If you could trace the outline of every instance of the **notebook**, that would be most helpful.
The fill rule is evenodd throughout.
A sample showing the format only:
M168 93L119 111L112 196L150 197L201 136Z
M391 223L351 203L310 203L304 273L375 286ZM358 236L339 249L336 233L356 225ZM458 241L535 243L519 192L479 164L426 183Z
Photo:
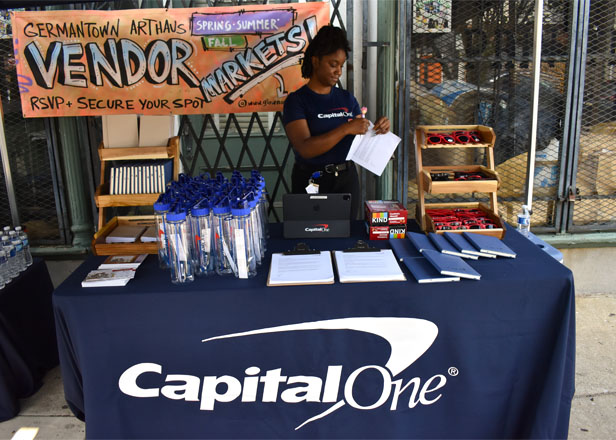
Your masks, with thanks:
M407 232L407 237L419 252L423 252L426 249L432 250L436 250L433 244L428 237L428 236L423 233Z
M475 248L481 252L511 258L516 258L516 253L501 241L498 237L472 233L464 232L463 235Z
M426 258L420 257L416 257L414 258L405 258L404 263L415 278L418 283L452 282L461 280L459 276L442 275Z
M437 250L445 254L457 256L463 258L472 259L476 260L480 257L470 254L461 252L450 243L443 235L432 232L429 234L429 238L432 242Z
M424 250L423 254L428 261L443 275L457 276L463 278L479 280L482 276L476 271L461 258L459 257L443 254L437 251L428 250Z
M443 234L457 250L463 253L478 256L489 258L496 258L496 255L480 252L470 243L466 239L462 234L461 234L447 232Z
M400 262L407 258L412 258L421 256L420 252L414 246L409 239L390 239L389 243L395 255Z
M315 238L338 237L350 237L351 193L333 193L329 194L283 194L283 238Z

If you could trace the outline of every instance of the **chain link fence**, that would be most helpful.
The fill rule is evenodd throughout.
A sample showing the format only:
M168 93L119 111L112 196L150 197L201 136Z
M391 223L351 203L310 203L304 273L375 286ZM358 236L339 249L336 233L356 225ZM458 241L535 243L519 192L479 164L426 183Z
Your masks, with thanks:
M575 231L614 229L616 222L616 148L615 144L616 134L616 0L604 0L590 2L590 13L588 17L588 45L586 53L585 78L583 94L583 103L575 188L573 215L568 230Z
M18 223L25 227L33 245L66 244L63 214L58 208L62 194L56 178L56 163L48 147L47 131L44 119L36 118L26 119L22 117L21 107L10 28L10 21L5 13L2 21L4 26L3 33L4 37L0 39L0 94L2 102L4 136L6 143L6 157L8 161L0 172L1 185L0 200L0 224L14 226ZM11 192L14 196L17 212L12 212L9 200ZM4 175L8 165L11 174Z
M491 1L451 0L427 1L415 0L413 9L412 62L411 94L414 104L410 122L415 125L485 125L493 128L496 135L494 150L496 169L502 179L498 194L500 215L507 222L514 223L524 199L528 149L530 145L534 8L533 0ZM565 110L568 61L570 8L571 1L545 1L538 125L532 225L555 227L555 206L560 173L559 159L562 142L562 126ZM431 151L424 158L424 165L441 165L486 164L484 154L447 149ZM487 194L450 195L427 198L427 202L441 202L488 201ZM416 202L417 191L414 179L409 180L409 204ZM416 165L410 162L409 169L414 170Z

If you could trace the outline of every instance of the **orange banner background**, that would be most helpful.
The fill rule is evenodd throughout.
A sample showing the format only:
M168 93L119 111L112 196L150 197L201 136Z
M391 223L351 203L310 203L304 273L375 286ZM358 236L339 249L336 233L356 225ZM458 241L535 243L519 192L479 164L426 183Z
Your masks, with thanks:
M300 66L305 48L318 29L329 22L329 4L325 2L181 9L157 9L98 11L45 11L12 13L14 46L23 113L25 117L77 116L112 114L179 114L232 113L281 110L286 95L300 87L307 81L301 77Z

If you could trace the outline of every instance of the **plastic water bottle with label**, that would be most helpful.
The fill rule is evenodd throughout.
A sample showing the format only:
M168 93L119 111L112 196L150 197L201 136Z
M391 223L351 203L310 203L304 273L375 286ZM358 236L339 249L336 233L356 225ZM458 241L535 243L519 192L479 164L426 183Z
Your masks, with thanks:
M236 200L231 208L232 218L232 229L233 233L232 237L234 261L237 269L233 271L237 278L247 278L256 276L256 263L255 252L252 237L252 224L250 214L250 209L247 200Z
M28 236L21 226L16 226L15 230L19 239L22 241L23 247L24 256L26 267L32 266L32 257L30 249Z
M522 205L522 212L518 214L517 219L517 228L518 232L524 236L528 238L530 229L530 217L531 213L527 205Z
M23 246L22 241L16 238L12 238L11 243L15 249L15 260L16 268L19 273L25 270L26 266L25 265L25 261L23 253Z
M214 249L215 251L215 270L218 275L228 275L236 272L235 262L232 254L233 250L231 244L232 240L231 233L232 228L231 221L232 220L231 211L227 198L223 198L216 203L213 208Z
M169 268L169 264L168 245L166 236L165 219L166 214L169 212L170 204L163 200L162 195L154 205L154 212L157 234L157 245L159 268L164 269Z
M213 255L212 224L212 218L210 204L207 199L203 199L192 207L191 212L191 230L194 248L194 256L195 272L197 276L206 276L214 273Z
M3 250L4 248L8 261L7 265L8 271L8 276L12 279L16 278L19 274L18 265L16 258L16 250L14 246L7 241L7 245L3 245Z
M8 271L8 261L6 253L3 249L0 249L0 289L10 282L10 279Z
M190 227L187 222L185 210L179 211L172 211L166 214L166 233L167 239L169 260L171 273L171 281L175 284L182 284L194 281L194 270L192 260L190 254Z
M262 246L262 236L263 230L262 230L260 214L258 207L258 195L255 198L254 193L249 195L248 201L248 205L250 209L250 217L252 229L251 234L257 267L260 266L264 256L265 252ZM255 191L258 194L258 190L256 188Z

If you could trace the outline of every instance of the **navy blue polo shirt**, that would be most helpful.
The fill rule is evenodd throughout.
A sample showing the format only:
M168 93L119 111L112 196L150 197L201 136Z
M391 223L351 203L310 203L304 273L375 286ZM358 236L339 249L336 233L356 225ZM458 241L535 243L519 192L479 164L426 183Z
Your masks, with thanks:
M282 120L284 125L296 120L305 119L312 136L323 134L335 128L361 113L358 102L352 94L345 90L335 87L327 94L318 94L305 85L296 91L289 94L284 103ZM318 165L337 164L345 161L351 144L355 135L347 135L329 151L319 156L309 159L304 159L294 150L296 162L308 165Z

